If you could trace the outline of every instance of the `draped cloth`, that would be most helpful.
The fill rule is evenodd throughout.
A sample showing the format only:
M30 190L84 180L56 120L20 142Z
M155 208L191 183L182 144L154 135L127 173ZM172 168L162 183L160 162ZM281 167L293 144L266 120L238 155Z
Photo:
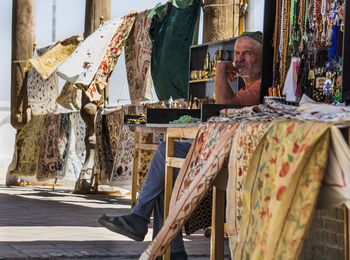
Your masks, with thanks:
M60 154L59 143L59 138L61 122L61 114L47 114L45 119L43 137L42 135L41 142L40 153L37 172L36 176L38 181L42 181L44 180L56 178L57 171L62 164L61 159L62 161L62 155Z
M172 0L163 5L157 5L151 12L149 16L153 18L150 30L150 34L152 41L151 73L156 93L159 100L164 100L169 99L172 95L172 99L187 98L188 93L189 49L192 44L193 38L201 1L197 0L188 0L180 1Z
M151 26L151 20L148 16L149 10L137 13L133 27L128 37L125 42L125 61L130 98L132 103L135 104L152 99L152 82L150 66L151 62L152 44L149 34L150 24Z
M153 259L163 253L180 230L184 224L211 186L213 180L221 168L225 160L227 160L230 150L231 137L239 124L237 123L219 123L213 124L207 123L201 125L195 139L185 160L184 166L181 169L176 181L171 199L169 214L161 230L141 256L140 259Z
M128 37L133 25L135 18L136 12L132 10L129 14L124 17L121 23L118 27L107 47L105 50L103 58L91 83L85 92L92 102L100 99L98 93L102 94L102 91L107 85L109 79L115 67L119 57L122 52L122 48L124 47L125 41Z
M230 177L229 184L233 186L228 188L228 204L232 204L228 210L229 222L228 230L232 259L238 259L246 258L251 259L263 258L268 259L277 258L295 259L299 256L305 236L312 219L326 166L329 140L329 128L332 124L321 122L305 122L293 120L276 120L269 122L243 120L242 122L210 123L202 124L176 181L172 195L169 215L162 229L139 259L153 259L163 253L211 185L212 182L225 160L229 159ZM232 178L238 180L234 184ZM239 189L236 193L231 191Z
M16 139L16 148L17 156L16 154L17 160L16 167L10 171L10 175L25 176L35 176L38 167L38 163L40 152L42 133L43 135L44 126L46 115L38 115L36 116L32 116L31 120L22 128L18 135Z
M82 120L79 112L72 113L50 114L33 116L30 120L19 133L16 139L16 144L13 162L13 165L9 167L9 173L19 177L34 176L38 182L56 178L63 178L67 176L74 179L78 177L85 158L85 146L84 142L86 123Z
M56 98L58 94L58 89L59 85L58 82L58 78L55 72L50 73L48 77L44 79L39 72L35 67L28 71L27 82L28 104L31 109L31 115L37 115L49 113L53 113L57 110ZM40 58L48 52L52 48L52 44L44 47L38 48L34 51L33 59L30 60L35 64L33 60ZM45 58L40 61L44 62Z
M237 236L231 237L229 234L232 257L236 259L246 258L251 259L298 259L306 233L311 223L327 162L327 152L329 141L329 124L321 122L304 122L292 120L284 120L274 123L254 151L250 160L248 170L243 182L243 193L241 227L241 231L237 242Z
M27 84L28 100L28 104L31 109L31 115L39 115L48 113L52 113L56 112L57 108L56 98L58 94L58 86L59 88L57 73L53 73L48 79L44 80L34 68L28 72Z
M67 109L74 110L80 110L81 106L82 91L76 87L73 83L67 82L66 82L57 98L56 97L56 102L63 107Z
M79 43L83 38L80 34L77 36L73 36L64 40L55 42L50 49L45 53L39 57L36 57L28 60L26 65L25 72L33 68L37 71L44 80L48 79L56 70L61 63L72 54L77 47Z
M120 133L120 137L118 142L114 159L112 172L110 178L110 185L114 186L118 186L127 189L131 190L134 161L135 134L135 127L123 124ZM145 107L141 105L129 105L123 107L124 114L129 115L139 115L145 112Z
M57 71L58 75L62 78L69 82L79 84L84 86L88 86L91 82L99 67L104 56L106 50L112 38L118 27L121 23L123 19L117 18L105 22L93 33L87 37L84 41L80 42L79 46L75 50L59 67Z
M103 109L101 108L97 111L95 122L96 144L95 162L94 171L99 175L99 184L108 184L112 173L114 159L116 154L117 146L119 141L120 135L121 130L123 126L124 114L122 108L117 109L111 112L103 113Z
M267 121L253 121L248 120L241 122L241 123L233 135L232 140L229 164L228 171L229 171L227 188L226 193L227 198L226 209L226 220L227 232L233 237L240 235L240 226L242 215L243 191L243 182L248 170L249 163L248 163L251 158L254 151L262 138L271 126L271 122Z
M128 36L132 27L135 17L135 12L132 11L122 19L113 19L102 24L99 28L80 44L74 52L65 62L60 65L57 72L59 76L68 81L83 89L91 101L100 101L102 91L107 84L109 78L112 73L125 42L125 40Z

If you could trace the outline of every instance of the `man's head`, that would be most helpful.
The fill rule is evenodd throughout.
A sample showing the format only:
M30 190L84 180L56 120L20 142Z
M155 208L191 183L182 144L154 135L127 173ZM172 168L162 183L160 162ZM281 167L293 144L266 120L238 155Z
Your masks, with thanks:
M238 75L243 78L253 78L260 77L261 70L262 52L262 37L261 32L256 32L254 33L244 33L236 40L234 54L234 59L235 65L238 71Z

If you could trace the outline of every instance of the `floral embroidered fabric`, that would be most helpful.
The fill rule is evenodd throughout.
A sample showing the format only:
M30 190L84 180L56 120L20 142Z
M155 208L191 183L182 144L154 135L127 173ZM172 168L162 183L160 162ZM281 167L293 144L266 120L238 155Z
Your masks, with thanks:
M89 86L100 65L103 58L106 50L114 34L121 23L122 19L117 18L105 22L93 33L87 37L84 41L80 42L79 46L75 50L59 67L57 71L58 75L67 81L78 85L85 86L85 87Z
M213 124L207 123L201 125L198 131L196 139L194 141L177 178L172 195L169 214L165 222L163 227L148 247L145 252L141 255L140 259L153 259L163 253L180 230L184 224L210 188L213 180L221 168L224 162L228 157L230 149L230 137L238 126L238 123L223 123Z
M128 37L125 42L125 61L127 73L127 77L129 88L130 99L133 104L136 104L153 98L152 93L152 81L150 69L152 50L152 43L149 35L149 31L151 23L151 20L148 16L149 10L137 13L133 27Z
M271 122L261 120L220 123L209 123L201 125L194 143L191 148L174 186L171 202L169 215L162 229L139 259L153 259L163 253L206 192L215 176L225 160L230 159L229 199L231 204L228 212L230 216L228 229L232 258L237 259L245 258L256 259L262 256L267 259L278 258L285 259L294 259L298 258L308 227L313 215L326 166L330 124L319 122L305 122L293 120L277 119Z
M133 25L135 18L135 12L131 11L128 15L124 17L121 23L118 27L107 47L105 50L103 58L91 83L86 89L83 89L91 101L98 101L101 99L101 95L102 91L106 86L111 75L114 69L118 59L122 51L125 41L129 34Z
M232 258L237 259L247 258L252 259L298 259L306 233L311 222L316 205L327 161L327 153L329 141L329 130L330 124L319 122L304 122L292 120L283 120L274 123L253 152L243 184L243 194L241 230L238 242L236 235L232 240L237 241L237 245L231 241Z

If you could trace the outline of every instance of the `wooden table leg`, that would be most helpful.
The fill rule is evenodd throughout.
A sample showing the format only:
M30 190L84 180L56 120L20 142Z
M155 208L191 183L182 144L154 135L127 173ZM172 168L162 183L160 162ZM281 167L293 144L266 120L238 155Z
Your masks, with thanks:
M225 203L225 191L218 188L214 186L213 189L213 194L212 217L212 227L211 234L210 257L211 260L224 260L224 225Z
M164 201L164 224L169 212L169 206L172 192L173 180L173 167L167 166L165 168L165 172ZM166 145L166 158L171 157L173 157L174 153L174 138L171 138L167 136ZM170 245L169 247L166 251L163 256L163 260L170 260Z
M134 150L134 162L133 169L132 182L131 201L131 205L132 209L136 204L137 200L137 188L138 170L138 164L139 154L139 150L140 149L136 148ZM135 144L139 143L140 133L141 132L135 131Z

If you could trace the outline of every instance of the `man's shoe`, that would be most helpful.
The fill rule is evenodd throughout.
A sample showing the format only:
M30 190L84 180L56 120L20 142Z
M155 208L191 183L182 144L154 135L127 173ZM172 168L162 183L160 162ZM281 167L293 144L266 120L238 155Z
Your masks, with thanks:
M135 228L131 222L129 222L127 218L123 216L119 217L115 217L113 218L106 215L102 215L98 220L99 224L114 232L121 234L130 238L136 241L143 241L145 236L147 232L143 233L135 229Z

